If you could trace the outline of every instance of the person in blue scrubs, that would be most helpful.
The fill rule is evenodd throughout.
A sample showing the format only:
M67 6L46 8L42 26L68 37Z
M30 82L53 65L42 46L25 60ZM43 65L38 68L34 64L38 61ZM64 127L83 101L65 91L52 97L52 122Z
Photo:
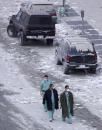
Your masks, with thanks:
M47 91L49 89L49 85L53 82L50 80L49 81L48 75L44 75L44 79L41 81L40 88L40 92L42 96L43 98L46 90ZM44 111L46 112L47 111L46 100L44 106Z

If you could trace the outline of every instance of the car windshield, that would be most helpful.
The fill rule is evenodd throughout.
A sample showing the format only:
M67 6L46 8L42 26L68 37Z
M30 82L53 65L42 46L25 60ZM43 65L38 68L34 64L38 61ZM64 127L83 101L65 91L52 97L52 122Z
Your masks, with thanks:
M83 43L84 44L80 43L82 44L77 43L79 44L72 44L70 50L70 54L74 54L87 53L93 53L93 46L91 44L87 44Z

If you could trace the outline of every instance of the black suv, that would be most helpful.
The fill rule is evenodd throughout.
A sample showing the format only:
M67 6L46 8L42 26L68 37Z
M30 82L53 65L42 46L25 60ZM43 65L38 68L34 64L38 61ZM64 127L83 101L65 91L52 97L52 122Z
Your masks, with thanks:
M64 73L67 74L68 74L72 71L70 70L81 69L88 70L92 73L95 73L96 72L97 64L97 56L94 46L93 42L92 44L88 41L84 40L86 41L83 40L83 42L81 41L77 41L77 39L75 40L69 41L67 38L67 41L61 40L56 40L55 42L56 48L55 50L56 64L59 65L63 64L64 68Z
M19 37L21 46L22 45L26 45L25 44L28 39L37 38L45 38L47 40L47 44L53 43L53 39L55 35L55 30L56 18L56 12L53 5L48 3L44 4L40 4L24 3L26 4L22 4L22 5L19 12L18 11L17 15L13 15L10 19L9 24L7 28L7 32L10 37Z

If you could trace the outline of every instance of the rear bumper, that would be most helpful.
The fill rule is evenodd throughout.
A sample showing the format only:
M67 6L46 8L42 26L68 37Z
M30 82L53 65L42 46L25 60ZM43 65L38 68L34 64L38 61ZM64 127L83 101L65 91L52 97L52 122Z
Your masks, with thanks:
M28 30L30 31L26 31L26 35L29 36L45 36L43 37L50 36L55 36L55 30Z
M67 64L69 63L65 64L69 67L67 68L74 69L96 69L97 67L97 63L93 64Z
M40 36L26 36L27 39L44 39L42 38L47 39L54 39L54 36L48 36L44 37L43 35L38 35Z

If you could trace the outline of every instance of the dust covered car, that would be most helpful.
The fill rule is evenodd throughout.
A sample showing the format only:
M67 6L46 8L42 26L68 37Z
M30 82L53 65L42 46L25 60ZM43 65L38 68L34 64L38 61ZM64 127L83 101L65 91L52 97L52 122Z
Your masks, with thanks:
M9 25L7 27L7 32L10 37L19 37L19 40L21 45L25 45L25 44L28 40L29 39L38 38L42 38L46 39L47 43L48 44L49 44L53 43L53 39L55 35L55 27L57 16L56 17L56 12L54 8L53 4L49 3L50 2L40 3L42 2L38 3L26 3L26 2L22 4L20 9L18 13L17 14L12 16L9 21Z
M64 68L64 72L65 74L69 74L72 70L79 69L89 70L90 72L94 73L96 72L97 64L97 54L93 43L91 43L85 39L81 40L77 38L75 38L77 39L73 38L68 39L65 42L64 39L59 39L61 40L57 39L55 42L57 43L55 43L56 47L55 51L56 63L57 65L61 65L61 63L64 67L62 68Z

